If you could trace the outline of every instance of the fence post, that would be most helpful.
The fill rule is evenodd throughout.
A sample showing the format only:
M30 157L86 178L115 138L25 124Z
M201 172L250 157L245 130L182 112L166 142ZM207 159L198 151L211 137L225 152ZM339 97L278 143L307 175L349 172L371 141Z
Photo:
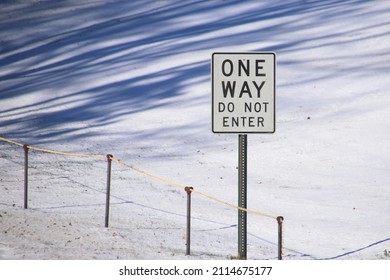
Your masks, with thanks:
M283 258L283 224L284 218L282 216L278 216L277 218L278 226L278 260L282 260Z
M105 227L108 227L109 225L109 219L110 197L111 179L111 169L112 157L114 157L110 154L107 154L107 174L106 193L106 202L105 221Z
M185 187L184 191L185 190L187 194L187 219L186 238L186 255L190 255L190 251L191 227L191 195L193 188L194 187Z
M27 209L28 207L28 151L29 149L27 144L23 145L24 153L24 209Z

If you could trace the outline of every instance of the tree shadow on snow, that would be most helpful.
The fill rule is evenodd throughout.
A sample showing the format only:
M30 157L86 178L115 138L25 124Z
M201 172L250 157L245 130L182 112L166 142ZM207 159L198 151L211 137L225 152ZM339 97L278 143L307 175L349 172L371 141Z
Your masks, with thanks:
M210 83L210 60L212 52L222 47L226 48L249 44L258 44L258 48L246 51L274 51L278 53L287 53L311 47L307 43L320 49L324 44L338 44L331 38L341 35L336 32L329 34L320 34L314 38L297 38L283 43L278 39L281 35L300 30L313 28L316 24L331 21L333 17L352 14L361 9L362 0L339 1L285 1L269 4L234 1L164 1L160 2L116 1L108 3L100 1L85 7L81 4L72 9L63 3L37 4L18 6L10 13L17 15L29 11L29 20L8 20L0 27L0 31L9 34L20 28L38 32L36 36L15 37L11 40L3 39L1 43L0 67L4 70L0 76L0 99L3 104L0 109L0 122L9 137L17 139L32 137L39 143L49 143L59 138L63 140L83 139L102 133L95 129L106 127L125 119L131 123L134 116L143 112L151 112L159 108L170 108L174 115L176 108L211 103L211 89L193 97L187 95L186 89L198 83ZM156 141L168 135L163 128L150 131L144 128L142 123L134 123L125 131L117 133L138 138L155 137ZM195 131L210 131L210 116L199 115L199 119L172 127L180 130L183 135L190 135ZM207 51L209 55L187 63L174 60L179 56L191 58L195 53ZM277 62L281 65L303 63L296 58ZM301 15L304 20L297 22L290 18L295 15ZM370 67L365 68L358 71L371 71ZM274 25L266 21L276 19ZM42 18L42 8L47 10ZM301 83L311 83L308 79Z

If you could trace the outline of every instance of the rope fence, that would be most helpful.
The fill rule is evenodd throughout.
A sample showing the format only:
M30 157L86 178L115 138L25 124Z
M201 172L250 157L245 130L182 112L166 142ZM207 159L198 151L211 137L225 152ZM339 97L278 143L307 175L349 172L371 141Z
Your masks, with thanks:
M278 259L283 260L283 226L284 218L281 216L274 216L261 212L241 207L196 190L192 187L185 186L155 175L128 164L110 154L105 155L91 154L85 154L59 151L23 144L0 136L0 141L15 145L23 148L24 152L24 208L28 209L28 162L29 150L33 150L52 154L75 157L97 159L105 159L107 163L106 201L105 222L105 227L109 226L110 193L111 187L111 175L112 161L129 169L145 176L161 182L170 186L181 189L187 193L187 244L186 255L190 255L190 237L191 203L191 193L194 193L205 198L232 208L275 220L277 221L278 227Z

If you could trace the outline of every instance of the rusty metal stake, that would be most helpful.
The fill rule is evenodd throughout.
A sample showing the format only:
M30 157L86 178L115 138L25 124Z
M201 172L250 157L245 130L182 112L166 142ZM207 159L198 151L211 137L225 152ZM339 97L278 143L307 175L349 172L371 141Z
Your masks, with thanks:
M109 219L110 201L110 197L111 179L111 173L112 157L114 157L110 154L107 154L107 175L106 194L106 202L105 221L105 227L108 227L109 225Z
M25 165L24 168L24 209L27 209L28 207L28 149L29 151L28 145L25 145L23 146L25 158L24 165Z
M185 190L187 194L187 219L186 238L186 255L190 255L190 251L191 231L191 195L193 188L194 187L185 187L184 191Z
M278 260L282 260L283 258L283 224L284 218L282 216L278 216L277 218L278 226Z

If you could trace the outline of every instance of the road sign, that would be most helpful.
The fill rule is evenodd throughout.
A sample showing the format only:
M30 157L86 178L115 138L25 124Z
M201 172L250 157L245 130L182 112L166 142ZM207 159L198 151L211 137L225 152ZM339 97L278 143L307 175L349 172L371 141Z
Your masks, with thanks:
M247 133L271 133L275 132L275 59L275 53L213 53L212 60L212 129L214 133L239 133L238 182L238 259L247 259L247 217L246 213L247 201Z
M275 53L258 53L213 53L212 60L212 129L214 133L275 133Z

